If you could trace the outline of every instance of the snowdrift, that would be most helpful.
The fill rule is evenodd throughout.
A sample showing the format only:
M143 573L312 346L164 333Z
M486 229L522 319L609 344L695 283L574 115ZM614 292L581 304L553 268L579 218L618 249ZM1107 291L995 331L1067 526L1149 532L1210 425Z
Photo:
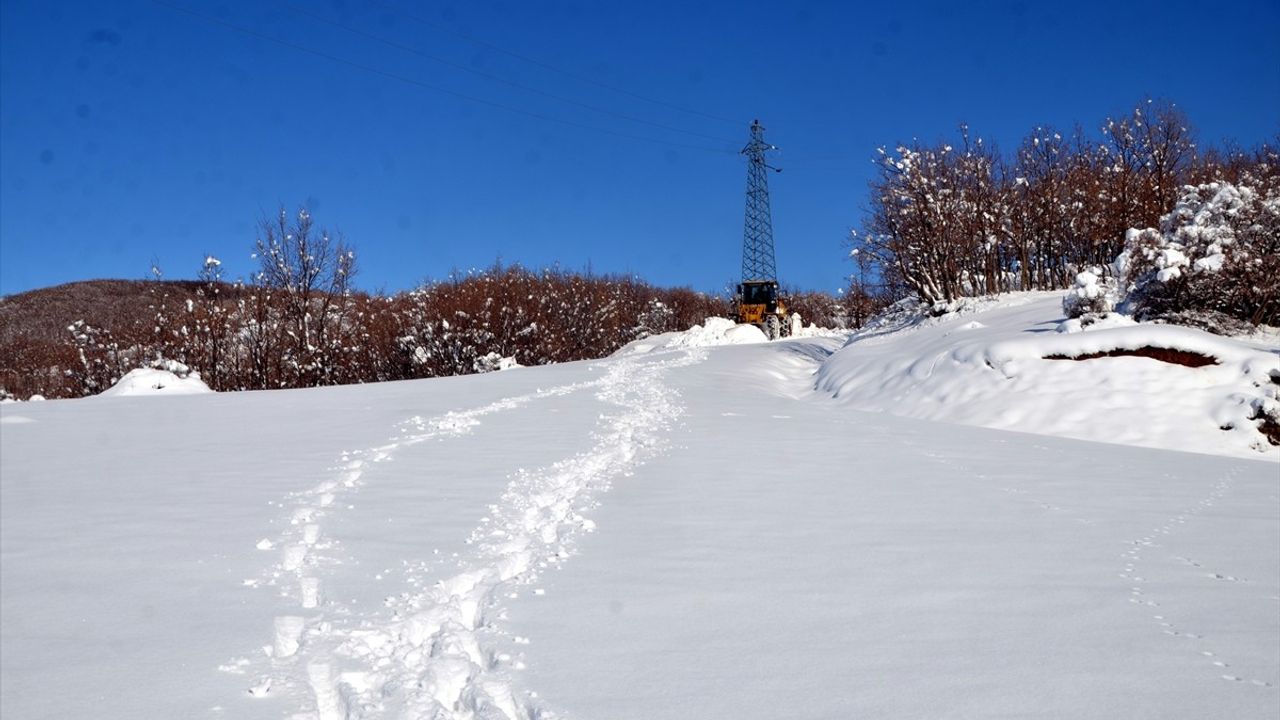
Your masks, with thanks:
M1061 293L1031 293L974 301L943 317L925 319L903 307L852 338L821 366L816 387L853 407L919 418L1114 443L1255 458L1280 459L1280 451L1258 430L1258 419L1275 410L1280 387L1280 350L1180 327L1140 324L1117 315L1088 326L1061 317Z
M763 343L769 342L763 332L753 325L739 324L730 319L719 317L708 317L702 325L694 325L690 330L665 333L634 341L615 352L614 357L680 349ZM848 332L809 325L805 328L797 315L793 314L794 323L792 339L807 338L842 337Z
M633 355L665 350L767 342L767 338L762 331L752 325L740 325L730 319L718 317L708 317L702 325L695 325L687 331L664 333L630 343L614 353L614 357Z
M191 372L184 377L168 370L152 368L138 368L129 372L112 386L101 393L97 397L112 397L198 394L214 392L200 379L199 373Z

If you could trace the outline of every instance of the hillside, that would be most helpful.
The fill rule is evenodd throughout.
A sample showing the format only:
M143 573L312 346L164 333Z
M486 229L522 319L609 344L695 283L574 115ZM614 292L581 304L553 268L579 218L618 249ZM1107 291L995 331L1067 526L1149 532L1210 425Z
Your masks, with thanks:
M858 336L757 343L713 324L632 344L612 358L451 378L305 390L104 398L0 406L0 560L0 713L6 717L381 718L531 718L1005 717L1138 718L1275 717L1280 707L1280 479L1275 456L1223 444L1220 454L1137 447L1124 435L1105 443L1059 437L1054 425L1029 423L1032 434L920 418L907 401L873 412L815 385L855 367L888 379L932 359L936 334L981 321L988 349L1060 316L1041 303ZM1121 377L1145 358L1120 357L1088 365L1098 385ZM1008 392L955 400L1018 412L1021 400ZM926 376L916 372L919 399L936 395ZM878 342L897 351L858 357Z
M201 283L196 281L119 280L87 280L19 293L0 298L0 346L22 340L51 343L65 342L67 335L66 327L77 320L89 320L116 333L128 333L152 315L151 308L163 297L171 298L179 303L194 297Z
M154 338L155 308L165 302L178 308L194 297L201 283L191 281L90 280L29 291L0 298L0 389L24 399L34 394L55 398L73 396L64 373L78 363L67 327L78 321L86 321L129 344Z

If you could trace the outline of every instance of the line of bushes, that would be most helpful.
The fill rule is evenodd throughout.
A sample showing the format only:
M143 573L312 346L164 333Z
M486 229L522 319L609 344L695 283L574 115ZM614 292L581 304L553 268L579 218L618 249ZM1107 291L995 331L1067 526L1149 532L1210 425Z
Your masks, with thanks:
M1078 274L1089 271L1122 287L1147 288L1134 297L1137 312L1147 318L1186 319L1210 313L1250 323L1280 324L1280 277L1274 262L1280 245L1280 139L1249 150L1201 148L1185 115L1174 104L1147 100L1121 118L1107 118L1095 138L1078 129L1068 136L1047 127L1036 127L1010 157L962 126L958 140L927 145L918 142L880 150L864 227L852 234L852 250L897 295L914 294L927 303L943 305L962 297L1022 290L1058 290L1072 287ZM1186 269L1159 272L1181 262L1190 256Z

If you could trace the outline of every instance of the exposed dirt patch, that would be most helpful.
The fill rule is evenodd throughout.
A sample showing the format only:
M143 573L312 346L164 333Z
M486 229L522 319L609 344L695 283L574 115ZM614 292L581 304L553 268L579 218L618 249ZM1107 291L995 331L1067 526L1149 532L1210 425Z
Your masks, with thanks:
M1275 417L1268 416L1259 410L1250 418L1259 421L1257 425L1259 432L1265 436L1270 444L1280 446L1280 424Z
M1196 368L1220 364L1216 357L1190 351L1148 346L1134 349L1118 349L1109 351L1076 355L1054 354L1045 356L1044 359L1053 360L1070 360L1081 361L1106 357L1144 357L1168 363L1192 368Z

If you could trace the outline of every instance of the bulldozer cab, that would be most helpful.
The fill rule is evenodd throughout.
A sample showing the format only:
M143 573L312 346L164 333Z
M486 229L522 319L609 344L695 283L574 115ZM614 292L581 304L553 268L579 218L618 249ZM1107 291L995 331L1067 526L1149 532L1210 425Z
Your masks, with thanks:
M741 305L766 305L769 311L773 310L776 305L778 292L778 286L776 282L768 281L746 281L737 286Z

